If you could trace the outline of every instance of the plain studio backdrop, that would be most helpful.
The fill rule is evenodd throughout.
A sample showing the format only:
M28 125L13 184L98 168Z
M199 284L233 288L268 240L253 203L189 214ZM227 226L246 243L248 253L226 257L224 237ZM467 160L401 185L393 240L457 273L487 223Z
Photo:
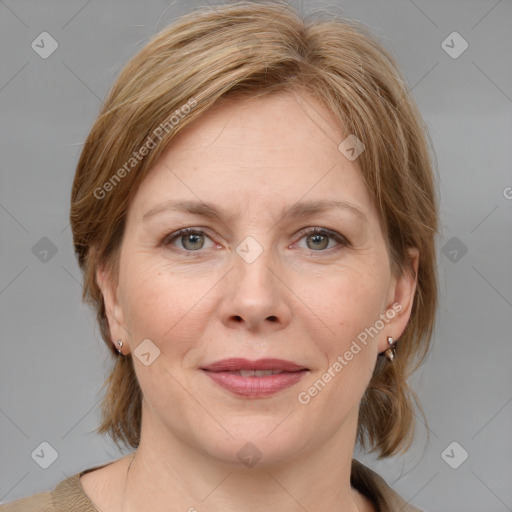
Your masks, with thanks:
M81 302L81 276L74 256L68 219L70 190L79 153L108 88L126 62L159 30L201 2L174 1L76 0L64 2L44 0L0 1L0 79L1 137L0 218L2 242L0 260L1 355L0 360L0 504L52 488L70 474L123 456L111 441L92 432L99 422L100 390L111 364L92 313ZM384 477L404 498L431 512L499 512L512 510L512 340L512 229L512 66L511 0L366 0L320 2L302 1L302 11L325 7L368 25L396 57L428 125L435 147L438 161L442 232L438 240L440 291L440 305L431 356L412 380L429 422L430 441L426 443L426 429L419 420L416 440L408 455L377 462L373 456L357 453L357 457Z

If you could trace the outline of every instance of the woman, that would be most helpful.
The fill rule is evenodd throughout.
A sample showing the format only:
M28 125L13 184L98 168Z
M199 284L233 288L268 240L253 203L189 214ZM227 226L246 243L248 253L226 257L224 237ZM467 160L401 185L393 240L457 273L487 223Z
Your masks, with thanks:
M344 19L304 20L285 4L249 2L204 9L188 15L160 33L122 70L83 148L72 191L71 220L76 254L84 275L84 296L95 307L102 335L117 360L108 381L99 433L109 433L116 442L135 449L134 453L112 463L85 470L61 482L56 489L0 507L2 511L48 510L101 511L259 511L416 511L378 476L352 457L356 441L385 458L409 448L414 428L413 395L405 380L427 354L436 308L435 244L437 209L426 131L393 59L372 37Z

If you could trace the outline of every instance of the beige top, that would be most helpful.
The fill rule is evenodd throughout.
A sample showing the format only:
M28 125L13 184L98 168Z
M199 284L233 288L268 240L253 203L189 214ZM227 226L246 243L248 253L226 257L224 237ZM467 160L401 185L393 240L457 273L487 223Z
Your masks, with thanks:
M87 469L60 482L52 492L45 492L11 502L0 506L0 512L99 512L85 493L79 480L81 475L108 465L108 464ZM409 504L404 500L376 473L355 459L352 459L351 486L370 499L378 512L424 512Z

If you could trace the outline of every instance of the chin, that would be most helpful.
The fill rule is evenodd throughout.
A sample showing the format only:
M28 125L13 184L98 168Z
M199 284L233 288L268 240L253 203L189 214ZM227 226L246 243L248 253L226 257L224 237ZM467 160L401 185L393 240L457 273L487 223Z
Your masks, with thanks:
M236 423L224 422L224 426L233 437L230 437L224 430L221 437L218 431L214 432L208 440L204 438L205 431L202 432L203 439L194 441L194 446L203 446L204 453L226 464L239 468L244 466L250 469L274 466L285 462L304 449L309 439L305 436L304 428L296 429L291 425L283 426L288 420L283 421L287 414L282 414L278 416L260 415L255 414L250 417L237 419Z

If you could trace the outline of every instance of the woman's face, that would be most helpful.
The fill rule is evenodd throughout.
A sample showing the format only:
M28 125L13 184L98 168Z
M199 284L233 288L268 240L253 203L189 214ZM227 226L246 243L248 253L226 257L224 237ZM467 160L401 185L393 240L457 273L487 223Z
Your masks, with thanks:
M408 275L394 279L378 217L356 165L337 148L348 135L337 128L334 117L311 97L285 93L251 100L230 100L210 111L178 135L142 183L130 207L121 248L118 281L114 283L101 269L97 276L105 297L113 340L121 338L132 353L137 377L144 395L142 438L157 438L162 450L180 444L223 462L257 461L273 463L327 448L353 450L359 403L369 382L378 353L386 349L386 336L399 337L406 326L416 283ZM283 373L268 376L268 369ZM178 233L186 227L192 232Z

